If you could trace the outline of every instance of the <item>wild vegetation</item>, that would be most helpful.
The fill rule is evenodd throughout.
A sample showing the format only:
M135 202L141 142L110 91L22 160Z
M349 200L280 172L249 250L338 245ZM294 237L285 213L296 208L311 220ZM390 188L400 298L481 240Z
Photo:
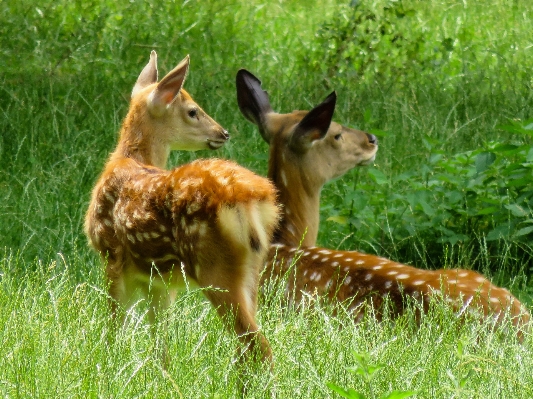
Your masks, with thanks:
M239 374L235 362L237 342L231 334L221 334L222 325L199 291L186 292L164 318L173 326L168 332L170 366L163 371L155 351L164 337L152 337L142 315L131 313L131 321L113 341L102 268L96 255L89 250L82 227L91 189L117 139L117 130L126 111L133 83L153 48L158 52L161 75L190 53L191 71L186 83L198 103L230 132L231 141L219 151L172 155L170 167L201 157L230 158L264 176L268 153L255 127L242 118L235 99L235 73L245 67L263 80L276 110L308 109L336 89L338 98L334 120L378 134L381 146L374 166L358 169L324 188L319 239L320 246L361 250L425 268L450 267L474 268L508 289L531 309L533 302L532 222L533 44L528 27L532 25L533 5L523 0L473 1L437 0L422 2L411 0L271 2L229 0L137 2L24 0L0 2L0 303L1 347L0 394L4 397L236 397L239 391ZM249 370L247 397L385 397L408 392L419 398L533 397L533 339L529 334L522 345L507 331L493 331L491 323L460 322L446 306L437 300L417 325L413 311L394 321L368 318L356 326L342 307L312 301L300 312L283 304L281 291L271 286L262 298L258 318L274 352L274 375L260 368Z

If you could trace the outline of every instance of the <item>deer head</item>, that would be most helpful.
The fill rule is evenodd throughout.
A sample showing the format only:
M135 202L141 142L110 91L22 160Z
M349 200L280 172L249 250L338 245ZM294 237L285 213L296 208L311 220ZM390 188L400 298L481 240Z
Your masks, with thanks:
M342 175L354 167L371 164L374 160L378 149L376 136L364 132L346 127L332 121L336 100L336 92L332 93L321 103L309 111L295 111L285 114L276 113L272 110L267 93L262 89L260 80L246 70L242 69L237 74L237 98L240 110L247 119L258 126L262 137L269 145L270 151L268 176L280 189L280 201L284 206L284 217L276 234L276 240L287 244L298 245L304 235L302 245L314 245L318 232L320 191L325 183Z
M126 119L121 134L121 141L123 145L120 149L123 155L137 158L142 162L152 164L159 167L165 167L170 150L182 150L191 151L220 148L229 138L228 133L199 106L183 88L183 84L187 75L189 67L189 56L185 57L177 66L158 82L157 57L156 51L152 51L149 62L141 72L133 89L130 107L130 117Z

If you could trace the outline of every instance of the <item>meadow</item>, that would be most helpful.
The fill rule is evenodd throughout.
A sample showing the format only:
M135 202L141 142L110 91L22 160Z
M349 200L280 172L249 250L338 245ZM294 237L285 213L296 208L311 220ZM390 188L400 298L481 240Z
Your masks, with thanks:
M324 247L361 250L425 268L458 267L479 270L533 309L532 185L533 79L532 3L523 0L469 1L437 0L317 1L166 1L144 2L10 0L0 3L0 331L0 396L8 398L72 397L133 398L236 398L241 382L235 358L237 339L225 331L212 308L197 289L184 293L163 320L173 327L153 337L140 312L127 315L131 322L113 338L101 261L89 248L81 227L92 187L114 145L133 85L153 48L158 52L160 76L190 53L191 67L185 86L199 104L231 133L231 140L220 151L172 154L169 167L202 157L230 158L264 176L269 154L255 127L241 116L236 103L235 75L239 68L246 68L261 79L276 110L310 109L335 89L338 96L335 121L375 133L381 142L375 165L352 171L323 189L319 243ZM283 291L273 285L262 295L258 319L274 350L275 368L273 375L258 365L246 370L247 398L341 398L327 384L332 382L369 398L401 397L400 390L419 398L533 398L533 339L530 333L520 345L511 330L495 330L490 323L460 322L447 306L437 300L417 325L413 310L398 319L378 322L370 315L357 326L340 306L312 301L299 311L283 303ZM171 364L163 371L157 354L163 340L167 342Z

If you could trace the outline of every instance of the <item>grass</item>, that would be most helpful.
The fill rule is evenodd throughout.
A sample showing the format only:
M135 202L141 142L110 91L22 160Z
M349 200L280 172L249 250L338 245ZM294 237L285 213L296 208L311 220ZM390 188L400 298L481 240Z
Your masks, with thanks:
M183 295L165 318L171 327L166 335L171 361L167 371L162 371L157 350L165 334L161 333L154 340L147 325L133 315L128 316L130 321L110 342L113 332L109 319L103 316L108 312L101 273L96 269L80 284L75 269L87 267L78 261L61 257L48 264L25 265L19 256L8 256L3 262L0 319L4 327L0 355L6 360L0 374L0 391L3 397L214 397L238 397L239 383L235 361L237 342L231 334L219 334L223 326L197 290ZM346 371L353 364L352 351L367 354L372 362L386 365L371 380L372 389L378 396L393 390L413 390L420 398L435 397L495 398L500 397L527 398L533 394L531 336L520 346L511 333L493 332L489 322L481 325L472 320L462 324L442 302L433 304L431 313L423 317L418 328L411 313L395 321L387 320L380 323L369 317L356 327L349 315L338 309L336 318L331 316L333 309L326 304L308 303L300 313L284 304L283 290L273 286L265 295L265 306L259 311L259 319L275 353L275 378L261 369L247 370L249 397L271 397L272 391L279 397L335 397L325 384L332 381L368 394L370 389L363 380ZM7 272L8 265L27 270L17 276Z
M340 1L275 2L199 1L143 3L96 0L89 2L9 2L0 4L0 315L0 358L6 359L0 371L0 392L2 397L236 397L240 386L235 359L237 341L231 334L221 333L222 325L199 291L185 293L166 317L173 328L152 338L147 325L131 314L132 322L115 337L109 321L102 266L87 246L82 227L91 188L116 140L116 133L126 111L130 90L152 47L159 53L160 73L166 73L187 54L191 54L191 72L185 86L204 109L231 132L232 139L221 151L172 155L171 165L206 156L228 157L264 175L266 171L266 148L255 128L240 115L236 103L234 81L236 71L244 66L262 79L278 111L310 108L335 88L339 96L335 119L344 124L385 131L375 166L392 183L376 185L368 169L355 171L324 188L320 244L330 247L361 248L425 267L476 266L532 306L531 249L526 243L519 252L513 242L500 242L498 255L453 245L427 257L432 242L422 234L404 237L408 250L399 249L403 243L365 235L364 228L350 233L341 226L326 220L329 215L345 208L344 199L360 187L368 187L374 196L405 195L411 188L410 182L394 179L425 164L431 155L423 140L432 140L434 148L451 154L484 146L489 140L525 144L528 139L494 129L509 118L530 119L533 99L530 72L532 50L529 30L532 6L527 2L501 0L486 8L482 2L433 1L405 3L418 7L428 41L452 37L458 41L452 64L406 82L387 78L359 80L340 73L332 77L307 62L316 55L319 27L338 13ZM248 397L338 397L325 384L331 382L370 395L369 385L346 369L354 365L351 351L368 355L371 362L387 365L372 377L372 390L378 397L394 390L413 390L418 398L532 397L532 336L519 345L511 333L493 332L490 325L460 324L444 305L437 303L417 328L411 315L378 323L370 317L357 327L339 308L335 318L329 304L313 304L300 313L282 303L283 292L274 288L264 295L258 319L275 352L275 377L258 368L248 371ZM163 372L157 354L162 341L166 339L172 364ZM387 216L387 208L374 210ZM379 231L387 238L387 225ZM478 232L482 248L484 231Z

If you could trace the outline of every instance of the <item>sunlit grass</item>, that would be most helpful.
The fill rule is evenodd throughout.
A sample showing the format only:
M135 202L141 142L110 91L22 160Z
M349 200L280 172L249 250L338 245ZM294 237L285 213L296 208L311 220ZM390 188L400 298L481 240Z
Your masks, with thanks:
M466 71L443 82L413 81L398 87L382 81L339 84L309 72L306 61L320 25L336 14L338 1L257 2L231 1L125 3L97 0L90 2L9 2L0 4L0 318L0 397L113 397L224 398L237 397L242 383L237 366L237 339L227 331L199 290L184 294L161 322L172 327L153 336L141 315L131 314L127 326L116 331L111 323L102 266L87 244L81 228L91 189L116 141L117 131L126 111L131 89L152 48L158 51L162 76L187 54L191 54L191 71L185 86L198 103L230 132L231 140L221 151L171 155L170 167L198 157L228 157L259 173L266 174L267 147L254 127L239 113L235 97L235 73L245 67L262 79L275 109L281 112L311 108L334 89L339 93L335 120L348 125L384 131L375 167L390 181L423 163L430 157L422 139L434 139L434 147L451 154L481 146L493 139L523 144L524 139L493 128L509 118L531 118L531 70L530 3L501 0L486 8L483 2L430 1L412 3L424 11L429 38L475 33ZM417 325L412 314L378 323L371 316L357 326L343 310L311 301L303 311L295 311L283 301L283 290L274 287L263 296L258 318L275 354L273 375L256 365L245 372L248 398L337 398L325 383L330 382L370 395L366 382L346 370L353 365L352 351L368 355L369 362L385 365L372 381L372 392L379 396L395 390L413 390L419 398L525 398L533 396L532 339L530 335L519 345L511 331L492 331L491 323L459 322L449 308L439 303ZM380 226L381 236L366 236L363 230L349 237L346 229L325 220L329 214L346 206L344 198L363 184L376 196L409 193L409 181L396 180L390 185L373 184L366 169L360 169L324 187L320 244L330 247L359 248L423 267L469 267L474 263L500 285L507 286L531 308L530 247L501 242L498 255L459 245L447 248L437 258L429 256L432 242L415 233L398 243L387 236L390 226ZM159 354L165 341L171 361L166 370L162 369ZM483 249L483 231L478 232L476 244ZM408 240L409 252L401 248Z

